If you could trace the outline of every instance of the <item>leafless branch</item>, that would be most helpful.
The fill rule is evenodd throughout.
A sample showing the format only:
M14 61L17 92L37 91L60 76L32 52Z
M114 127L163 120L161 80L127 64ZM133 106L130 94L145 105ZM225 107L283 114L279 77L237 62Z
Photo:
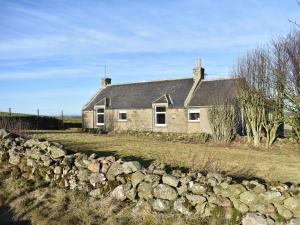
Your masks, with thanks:
M296 21L289 19L287 20L292 24L298 26L296 27L300 27L300 23L299 25Z

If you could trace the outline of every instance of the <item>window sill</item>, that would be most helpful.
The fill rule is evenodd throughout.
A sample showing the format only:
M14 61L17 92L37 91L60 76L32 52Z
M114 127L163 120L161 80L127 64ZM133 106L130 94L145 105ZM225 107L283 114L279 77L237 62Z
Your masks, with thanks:
M188 120L188 122L193 123L200 123L200 120Z
M97 126L104 126L104 123L97 123Z
M166 124L155 124L155 127L166 127Z
M127 122L127 120L118 120L118 122Z

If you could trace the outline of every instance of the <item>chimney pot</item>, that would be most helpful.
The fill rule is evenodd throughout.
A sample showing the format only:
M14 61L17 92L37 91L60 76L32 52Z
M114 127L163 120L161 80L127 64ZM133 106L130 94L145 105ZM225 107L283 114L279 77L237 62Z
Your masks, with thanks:
M103 88L106 87L106 86L111 84L111 80L113 79L109 78L103 78L102 77L101 82Z

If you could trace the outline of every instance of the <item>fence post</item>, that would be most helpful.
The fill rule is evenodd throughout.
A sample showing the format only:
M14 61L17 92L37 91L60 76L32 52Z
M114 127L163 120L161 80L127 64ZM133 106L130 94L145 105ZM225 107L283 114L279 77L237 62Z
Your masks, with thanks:
M39 129L39 109L37 109L37 125L36 130Z
M61 116L62 124L62 128L64 128L64 117L63 110L61 110Z
M9 114L10 118L12 116L12 112L10 107L9 109Z

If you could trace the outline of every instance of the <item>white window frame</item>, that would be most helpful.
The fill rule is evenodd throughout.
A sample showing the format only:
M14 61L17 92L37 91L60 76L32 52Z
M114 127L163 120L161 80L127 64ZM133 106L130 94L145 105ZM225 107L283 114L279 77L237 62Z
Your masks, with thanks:
M166 105L156 105L154 108L155 112L154 110L155 118L155 126L158 127L166 127L167 125L167 120L166 122L167 118L166 115L167 107ZM164 114L165 116L165 124L158 124L157 121L157 115L160 114ZM157 107L165 107L166 111L164 112L158 112L156 111Z
M106 107L102 106L100 107L95 107L96 113L96 122L97 126L104 126L105 122L105 108ZM104 122L102 123L98 123L98 115L103 115L103 120ZM103 109L103 113L98 113L97 110L99 109Z
M128 113L127 115L127 110L123 109L124 110L118 110L118 121L125 122L127 121L127 117ZM120 119L120 114L121 114L124 113L126 114L126 119Z
M188 122L200 122L200 108L190 108L192 109L188 109L188 116L187 114L188 118ZM190 118L190 114L193 113L199 113L199 118L196 120L191 120Z

